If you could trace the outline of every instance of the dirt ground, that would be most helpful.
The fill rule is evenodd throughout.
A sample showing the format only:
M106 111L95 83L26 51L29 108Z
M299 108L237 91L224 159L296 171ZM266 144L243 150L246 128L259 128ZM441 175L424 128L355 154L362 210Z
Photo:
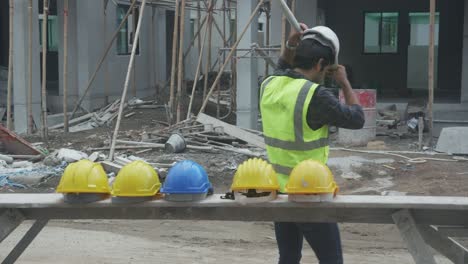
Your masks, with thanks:
M79 221L51 221L17 262L20 263L176 263L234 263L247 261L251 263L276 263L277 253L272 223L256 223L192 221L112 221L83 220ZM341 194L468 196L468 162L454 162L428 161L422 164L412 163L404 158L389 155L371 154L332 150L329 164L339 185ZM358 264L373 263L413 263L411 258L395 227L391 225L340 224L346 263ZM201 164L206 168L217 193L223 193L228 191L236 166L249 157L230 153L204 153L189 151L179 155L168 155L161 151L153 151L136 155L154 162L168 162L186 159L191 159ZM52 134L48 150L52 150L64 147L82 150L89 154L88 148L106 146L114 126L109 126L89 131L66 135L61 133ZM140 140L143 131L154 130L162 126L155 120L164 120L165 116L162 112L153 110L134 110L137 114L129 119L125 119L119 137L135 140ZM0 192L53 192L60 177L51 177L41 184L22 189L2 188ZM416 137L409 137L402 139L378 137L385 142L388 150L415 150ZM4 257L31 223L25 222L0 246L0 258ZM317 263L312 250L304 244L303 263ZM30 142L40 142L40 137L27 137ZM438 263L450 263L445 259L438 257ZM427 157L450 158L449 156L436 155ZM414 158L419 156L411 155L404 155ZM135 152L124 152L129 155Z

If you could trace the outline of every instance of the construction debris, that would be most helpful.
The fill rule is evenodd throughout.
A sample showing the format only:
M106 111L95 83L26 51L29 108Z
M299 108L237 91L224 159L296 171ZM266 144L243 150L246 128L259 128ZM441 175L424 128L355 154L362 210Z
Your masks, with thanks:
M95 112L83 115L83 116L69 120L69 126L70 124L69 132L77 132L89 130L106 125L110 125L117 116L120 105L120 99ZM144 101L140 99L136 98L132 98L124 105L124 109L128 108L132 109L137 108L158 108L162 106L151 105L155 102L153 101ZM65 126L63 123L49 127L50 130L54 130L61 129ZM134 111L125 115L126 118L130 117L136 114Z
M88 155L86 153L71 149L63 148L58 151L57 156L58 159L68 162L75 162L83 159L87 159L88 157Z
M5 155L0 154L0 160L2 160L9 164L13 163L13 159L14 160L12 157Z
M246 131L233 125L226 123L202 113L201 112L197 118L197 121L203 124L216 126L223 128L225 133L231 136L235 137L255 146L264 149L266 148L263 138L252 133Z
M0 125L0 144L5 154L28 155L41 155L42 153L29 143L25 140L6 128Z

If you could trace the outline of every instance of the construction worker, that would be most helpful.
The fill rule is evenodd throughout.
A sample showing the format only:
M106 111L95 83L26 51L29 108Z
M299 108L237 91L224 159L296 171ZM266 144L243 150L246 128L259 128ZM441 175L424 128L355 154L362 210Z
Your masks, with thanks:
M278 67L273 75L265 79L262 84L260 94L260 107L268 158L277 173L281 192L285 192L285 187L289 175L293 168L303 160L312 159L327 164L329 149L328 142L328 125L350 129L361 129L365 122L362 108L353 92L344 67L336 64L339 51L339 41L335 33L327 27L316 27L308 30L306 25L301 24L302 32L292 31L279 60ZM279 264L300 264L303 238L307 241L314 251L320 264L336 264L343 263L342 250L338 225L334 223L310 223L276 222L275 231L279 252ZM328 89L320 85L328 73L341 88L345 98L345 104L341 103Z

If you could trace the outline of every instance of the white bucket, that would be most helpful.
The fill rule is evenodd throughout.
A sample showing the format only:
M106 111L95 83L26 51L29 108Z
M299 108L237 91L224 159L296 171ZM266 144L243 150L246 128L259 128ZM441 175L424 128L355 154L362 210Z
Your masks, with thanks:
M165 145L165 148L166 152L171 153L179 153L184 151L186 147L185 139L180 135L178 134L172 134L169 138Z

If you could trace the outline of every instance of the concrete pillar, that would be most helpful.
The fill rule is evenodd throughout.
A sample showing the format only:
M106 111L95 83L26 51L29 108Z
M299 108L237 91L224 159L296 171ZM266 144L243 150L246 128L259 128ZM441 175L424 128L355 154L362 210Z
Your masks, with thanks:
M462 67L462 77L461 98L461 102L464 103L468 103L468 0L465 0L464 11L464 23L463 36Z
M317 0L296 0L296 7L295 11L296 17L299 22L305 23L308 27L313 27L317 25Z
M28 121L27 101L27 93L29 85L29 76L28 65L29 55L28 46L29 41L28 30L29 26L28 11L28 0L15 0L14 19L14 35L13 39L14 43L13 68L13 94L14 116L14 125L16 133L26 133ZM33 87L32 102L34 122L39 129L41 125L40 118L40 92L41 88L40 81L40 64L39 60L40 56L38 20L38 5L36 1L33 8L33 37L32 42L33 46L32 69L33 67L32 81Z
M253 58L241 58L237 64L237 126L254 129L257 129L258 111L258 74L257 59ZM239 37L248 21L251 14L257 5L257 1L237 1L237 10L242 10L242 12L237 12L237 36ZM240 43L238 48L250 48L251 44L257 42L258 30L258 17L255 17Z
M281 30L282 26L282 11L280 6L279 1L271 1L271 17L270 26L271 30L270 33L270 45L281 45L281 40L282 34Z

